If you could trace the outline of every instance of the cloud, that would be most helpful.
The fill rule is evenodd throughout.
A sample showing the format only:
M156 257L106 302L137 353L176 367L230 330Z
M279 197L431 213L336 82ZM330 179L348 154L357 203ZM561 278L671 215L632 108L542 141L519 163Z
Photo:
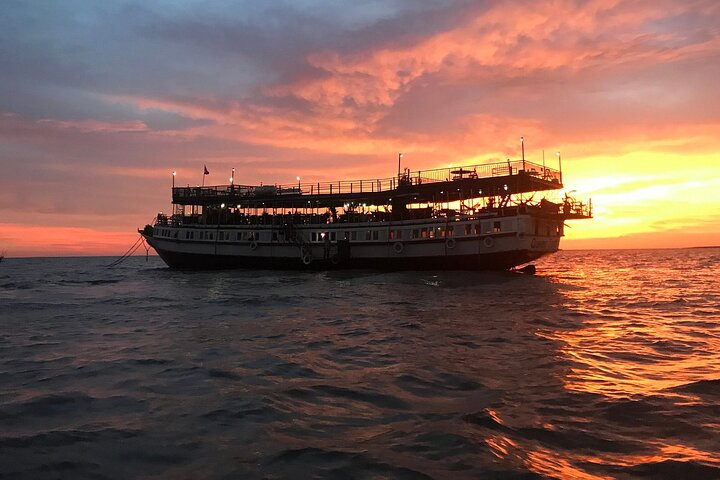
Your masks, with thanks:
M402 0L357 2L317 0L258 2L248 0L128 2L30 2L10 0L3 3L0 24L0 158L2 165L0 214L18 223L47 223L49 214L88 228L107 213L130 230L136 219L122 219L123 212L135 215L151 206L167 207L168 172L176 170L183 183L194 183L203 163L218 173L236 166L248 183L304 178L368 177L389 175L398 150L413 168L518 156L518 136L525 135L529 154L539 161L542 149L560 150L579 186L609 174L635 177L650 169L676 175L684 168L702 168L705 176L719 174L716 144L720 107L720 4L713 1L643 0L627 1L575 0L536 1Z

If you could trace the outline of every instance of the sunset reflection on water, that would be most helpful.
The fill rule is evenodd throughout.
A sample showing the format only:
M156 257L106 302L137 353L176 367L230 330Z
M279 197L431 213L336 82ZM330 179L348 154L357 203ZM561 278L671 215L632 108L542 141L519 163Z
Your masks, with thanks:
M720 475L717 440L720 436L720 294L716 289L720 249L651 251L562 251L537 263L537 276L505 272L177 272L143 260L109 272L100 259L10 260L0 273L0 311L8 320L2 348L6 387L0 403L0 441L8 455L0 456L0 473L17 478L46 478L64 461L82 478L94 472L88 457L123 479L154 471L158 477L205 478L326 478L557 478L561 479L658 478L717 479Z

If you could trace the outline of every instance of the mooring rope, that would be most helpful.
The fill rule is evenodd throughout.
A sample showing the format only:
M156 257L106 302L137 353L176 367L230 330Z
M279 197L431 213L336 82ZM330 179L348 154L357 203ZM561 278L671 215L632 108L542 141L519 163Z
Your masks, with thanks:
M116 266L120 264L135 253L139 247L145 245L145 244L144 239L141 234L138 239L122 256L117 259L106 266L107 268L111 268ZM150 249L146 246L145 246L146 250L146 260L147 258L147 253Z

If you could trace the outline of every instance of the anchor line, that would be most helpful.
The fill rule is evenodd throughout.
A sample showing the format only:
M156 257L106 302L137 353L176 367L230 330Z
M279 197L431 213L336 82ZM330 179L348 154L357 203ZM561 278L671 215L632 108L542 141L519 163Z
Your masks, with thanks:
M106 266L108 268L112 268L118 265L131 256L135 253L140 246L145 244L143 237L139 235L139 237L131 247L120 257ZM147 246L146 249L147 251Z

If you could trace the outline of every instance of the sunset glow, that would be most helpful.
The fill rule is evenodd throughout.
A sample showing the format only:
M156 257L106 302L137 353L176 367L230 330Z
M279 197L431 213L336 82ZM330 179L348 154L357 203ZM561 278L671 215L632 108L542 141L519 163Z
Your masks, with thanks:
M520 158L520 136L524 136L527 159L557 167L556 151L561 151L564 185L582 200L592 198L595 219L570 223L562 248L660 248L720 245L720 26L720 4L715 1L640 0L636 1L467 2L447 0L419 5L415 2L300 2L181 3L60 2L40 7L32 1L0 6L0 166L0 249L12 256L120 255L137 240L137 231L159 211L169 211L173 170L177 186L200 184L207 164L206 185L227 183L234 167L236 184L285 183L385 177L395 174L397 153L403 151L403 165L415 170Z

